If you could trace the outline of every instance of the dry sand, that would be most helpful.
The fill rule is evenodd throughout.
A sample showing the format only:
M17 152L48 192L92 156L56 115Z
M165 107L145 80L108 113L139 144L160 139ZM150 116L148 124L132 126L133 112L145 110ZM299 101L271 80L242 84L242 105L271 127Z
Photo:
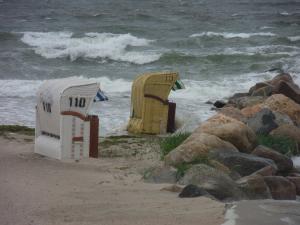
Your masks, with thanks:
M107 151L103 151L103 156L109 152L111 157L104 157L97 159L86 159L79 162L66 163L40 156L33 153L34 145L30 137L13 134L6 137L0 137L0 225L64 225L68 224L81 225L130 225L139 224L144 225L175 224L190 225L215 225L224 223L224 204L202 197L187 199L179 199L176 193L160 190L169 184L154 184L144 183L140 171L158 158L149 151L146 145L134 143L128 144L123 147L132 150L130 146L135 146L135 153L122 157L112 154L121 148L112 149L109 145L105 147ZM139 154L139 150L146 154ZM122 148L122 143L117 144Z

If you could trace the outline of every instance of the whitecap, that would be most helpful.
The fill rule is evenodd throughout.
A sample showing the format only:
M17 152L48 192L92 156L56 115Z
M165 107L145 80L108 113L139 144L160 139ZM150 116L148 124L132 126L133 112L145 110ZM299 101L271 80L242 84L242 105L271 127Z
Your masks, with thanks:
M137 64L144 64L156 61L160 58L161 54L149 50L137 51L132 51L128 50L128 47L133 47L148 46L154 41L136 37L130 34L95 33L87 33L82 37L74 37L72 32L25 32L21 40L26 44L34 48L35 53L49 59L54 58L68 58L73 61L79 58L88 58L93 59L97 58L134 63Z
M279 14L284 16L288 16L292 14L285 11L282 12L279 13Z
M300 41L300 36L292 36L287 38L289 39L289 40L293 42Z
M270 32L266 32L250 33L238 33L220 32L215 32L207 31L209 32L205 32L193 34L188 37L192 37L190 38L199 37L222 37L226 39L236 38L240 38L244 39L249 38L255 36L265 36L269 37L277 35L275 34Z
M294 167L299 168L300 168L300 156L294 156L296 157L292 157L292 162L293 160Z

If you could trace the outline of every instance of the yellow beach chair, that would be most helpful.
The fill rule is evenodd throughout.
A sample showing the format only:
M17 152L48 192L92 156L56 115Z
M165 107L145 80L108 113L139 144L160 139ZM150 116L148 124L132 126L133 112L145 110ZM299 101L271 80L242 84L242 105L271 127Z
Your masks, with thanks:
M171 90L175 83L179 79L178 73L174 72L162 72L160 73L154 73L144 74L137 77L134 81L132 86L131 101L131 113L129 123L127 128L129 132L134 133L159 134L163 134L167 132L175 132L175 116L176 104L168 101L168 97Z

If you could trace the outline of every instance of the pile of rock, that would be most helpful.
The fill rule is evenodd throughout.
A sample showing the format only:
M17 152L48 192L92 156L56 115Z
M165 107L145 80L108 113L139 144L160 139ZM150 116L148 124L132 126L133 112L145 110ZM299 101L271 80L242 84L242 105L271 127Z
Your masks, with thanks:
M280 74L270 81L259 83L250 88L249 92L236 94L229 99L228 103L223 104L218 114L209 119L199 127L179 146L170 152L165 158L166 167L162 169L177 167L183 164L190 164L190 168L185 173L183 177L178 177L172 169L173 173L165 173L174 177L169 181L188 186L180 196L187 197L190 189L194 191L193 196L197 193L208 193L215 198L221 200L256 199L270 198L277 199L296 199L296 195L300 195L300 172L295 169L291 159L275 150L258 144L256 135L269 135L287 137L300 144L300 90L289 74ZM208 158L208 163L194 164L203 157ZM156 170L156 178L161 173Z

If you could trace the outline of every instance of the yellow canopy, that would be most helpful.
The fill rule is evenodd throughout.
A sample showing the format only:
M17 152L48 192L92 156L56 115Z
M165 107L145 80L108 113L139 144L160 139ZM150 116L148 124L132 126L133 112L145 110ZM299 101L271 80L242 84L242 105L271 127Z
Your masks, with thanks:
M177 72L161 72L159 73L150 73L141 75L137 77L134 81L132 86L131 101L131 111L130 120L127 128L129 132L136 133L140 133L157 134L166 133L167 129L169 106L168 97L172 87L179 77Z

